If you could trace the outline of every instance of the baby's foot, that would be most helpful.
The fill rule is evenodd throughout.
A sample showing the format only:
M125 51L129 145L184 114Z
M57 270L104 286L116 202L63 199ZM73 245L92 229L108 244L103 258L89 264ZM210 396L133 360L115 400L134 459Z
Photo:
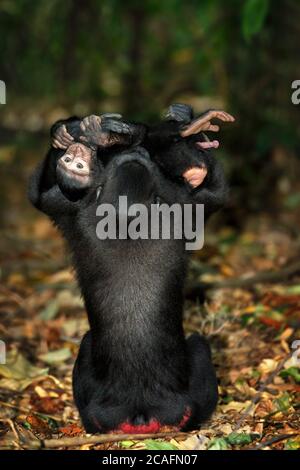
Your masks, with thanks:
M186 181L189 184L194 188L195 188L201 185L205 178L207 174L207 168L205 167L192 167L184 172L182 176Z

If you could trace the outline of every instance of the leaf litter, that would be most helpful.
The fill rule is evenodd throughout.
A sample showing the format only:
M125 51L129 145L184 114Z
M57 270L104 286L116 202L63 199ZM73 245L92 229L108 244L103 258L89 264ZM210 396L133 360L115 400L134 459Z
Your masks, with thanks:
M267 449L300 450L300 420L299 413L300 375L299 362L294 358L292 345L300 336L300 278L295 277L291 283L256 284L247 289L238 287L208 291L205 303L188 301L185 306L184 327L187 334L196 331L209 336L219 381L219 406L210 421L197 430L168 437L139 440L130 438L99 443L81 442L74 449L189 450L235 450L260 447ZM0 310L1 316L0 337L7 344L7 363L0 365L0 449L28 449L46 439L61 441L86 437L73 401L71 375L80 340L88 326L82 299L75 283L73 272L64 253L63 242L51 226L41 217L19 233L18 248L12 260L7 260L0 250L2 264L0 294ZM189 276L191 280L211 281L249 276L266 269L279 269L283 262L291 258L295 248L295 240L284 235L267 221L255 222L240 234L229 228L207 236L205 249L193 255ZM29 235L35 232L35 242Z

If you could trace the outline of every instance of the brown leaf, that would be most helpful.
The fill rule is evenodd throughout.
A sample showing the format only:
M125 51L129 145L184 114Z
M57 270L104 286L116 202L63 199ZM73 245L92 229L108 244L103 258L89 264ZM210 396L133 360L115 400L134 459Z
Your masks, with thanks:
M83 433L84 429L75 424L70 424L62 428L61 426L58 431L66 436L68 436L73 437Z
M37 416L35 415L28 415L26 418L27 423L29 424L32 430L38 433L42 433L46 434L50 432L50 428L46 422Z

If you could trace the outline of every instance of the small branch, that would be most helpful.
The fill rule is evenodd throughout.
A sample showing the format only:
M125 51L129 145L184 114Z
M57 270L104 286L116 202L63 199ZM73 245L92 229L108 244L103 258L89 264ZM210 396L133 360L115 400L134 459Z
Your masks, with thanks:
M26 408L15 405L1 401L0 400L0 405L9 408L11 408L26 414L29 415L38 415L38 416L54 420L55 421L62 422L62 418L52 415L50 415L40 412L35 411L31 409Z
M249 447L244 449L245 450L258 450L271 445L275 443L282 442L280 441L286 440L290 438L299 436L299 433L289 433L291 434L287 434L276 436L253 447Z
M249 288L256 284L265 283L274 283L286 281L293 276L300 273L300 260L287 266L278 271L263 271L251 277L245 278L233 278L222 281L209 283L203 282L193 283L187 286L185 293L185 297L190 300L192 300L198 297L203 297L203 291L212 289L229 288Z
M26 444L30 449L39 449L43 448L52 449L56 448L65 447L74 447L89 444L93 445L106 443L109 442L117 442L125 440L135 440L154 439L172 437L181 436L185 436L187 433L179 432L164 432L155 434L151 433L145 434L105 434L95 435L84 437L65 438L53 439L48 439L36 441L31 441Z

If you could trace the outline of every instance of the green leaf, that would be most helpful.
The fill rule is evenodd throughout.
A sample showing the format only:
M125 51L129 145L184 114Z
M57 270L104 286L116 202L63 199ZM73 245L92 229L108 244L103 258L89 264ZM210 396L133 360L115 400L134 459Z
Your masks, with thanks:
M229 448L228 444L225 438L215 438L211 440L208 446L208 450L228 450Z
M178 450L178 448L169 442L165 441L158 441L149 439L144 442L145 446L146 446L146 450Z
M43 361L50 364L63 362L70 358L71 356L71 352L69 348L61 348L61 349L53 351L51 351L45 354L40 355L39 358Z
M300 294L300 285L293 285L295 286L291 286L286 289L286 292L289 294L296 294L296 295Z
M300 441L299 439L293 440L294 439L290 439L286 441L284 448L284 450L299 450L300 448Z
M243 35L246 41L249 41L252 37L260 32L263 26L265 20L268 13L269 7L269 0L247 0L245 3L242 16L242 27Z
M123 440L125 441L121 441L120 444L121 447L126 449L132 447L135 443L134 441L128 440Z
M252 442L252 436L249 434L234 432L233 432L229 434L226 439L229 444L234 445L244 445L248 444Z
M282 396L274 400L274 402L276 406L278 411L285 412L289 410L290 406L290 402L291 398L289 394L288 393L284 393Z
M56 317L57 314L59 310L59 305L57 301L55 300L51 301L50 301L46 307L40 312L39 317L43 320L50 320Z
M280 375L282 378L291 377L298 383L300 383L300 369L297 367L296 367L292 366L294 367L289 367L289 368L280 372Z

